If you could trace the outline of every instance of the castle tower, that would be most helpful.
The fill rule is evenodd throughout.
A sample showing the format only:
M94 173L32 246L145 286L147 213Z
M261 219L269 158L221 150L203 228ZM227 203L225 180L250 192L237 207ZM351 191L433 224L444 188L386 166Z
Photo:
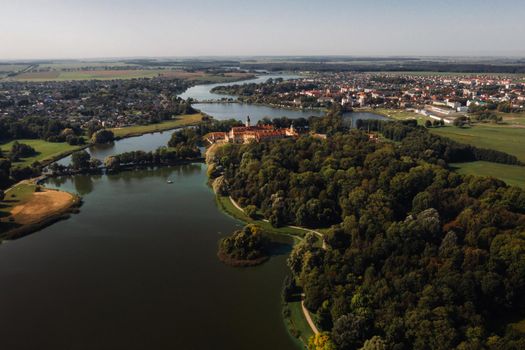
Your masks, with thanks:
M245 124L246 127L250 127L250 118L251 117L247 116Z

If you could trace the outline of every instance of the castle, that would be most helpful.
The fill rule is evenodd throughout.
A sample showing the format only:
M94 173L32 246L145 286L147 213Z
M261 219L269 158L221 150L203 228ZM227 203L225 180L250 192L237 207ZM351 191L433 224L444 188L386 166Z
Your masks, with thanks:
M271 125L260 125L250 126L250 117L248 116L245 123L245 126L234 127L228 132L216 132L210 133L205 136L208 142L213 143L223 142L230 143L240 143L259 142L267 140L280 139L288 137L297 137L298 135L294 128L293 124L288 128L278 129Z

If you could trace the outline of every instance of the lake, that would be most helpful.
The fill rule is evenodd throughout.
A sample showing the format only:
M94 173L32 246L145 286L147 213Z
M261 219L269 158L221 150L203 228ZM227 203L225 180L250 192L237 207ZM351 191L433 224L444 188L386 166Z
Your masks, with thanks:
M203 163L158 169L130 171L108 176L79 176L49 180L48 186L82 194L84 201L80 213L29 236L0 245L0 337L4 349L295 349L297 343L288 335L281 316L280 289L287 271L285 255L273 257L269 262L254 268L240 269L223 265L216 257L218 239L242 226L239 222L219 211L212 192L206 184L206 167ZM174 184L166 184L169 178Z
M5 349L249 349L298 349L297 342L288 335L281 316L280 289L286 273L286 254L272 257L269 262L257 267L244 269L232 268L220 263L216 256L218 240L243 225L217 209L214 195L206 183L206 167L204 163L156 169L129 171L112 175L64 177L48 180L47 186L81 194L84 201L80 213L24 238L0 245L0 338ZM298 111L254 105L214 103L196 105L202 110L218 119L251 117L254 122L265 116L294 118L321 115L320 111ZM102 160L109 155L136 150L150 151L167 144L172 132L168 131L120 140L110 145L90 147L89 153ZM185 93L204 96L215 84L193 87ZM368 113L353 113L346 116L352 120L383 117ZM68 164L70 158L64 158L60 163Z

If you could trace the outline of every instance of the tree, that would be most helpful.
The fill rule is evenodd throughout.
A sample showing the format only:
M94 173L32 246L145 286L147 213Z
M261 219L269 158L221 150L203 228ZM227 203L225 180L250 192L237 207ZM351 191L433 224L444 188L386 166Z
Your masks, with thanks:
M105 129L104 129L96 131L92 136L91 139L93 143L98 144L102 144L109 143L113 142L114 138L114 135L112 131Z
M11 149L11 157L12 159L16 159L28 157L35 155L36 153L35 149L28 145L23 143L19 143L18 141L15 141L12 146Z
M368 337L370 335L371 325L370 320L362 316L354 314L350 314L340 317L335 323L332 332L332 338L338 349L345 350L352 350L360 347Z
M308 349L311 350L336 350L336 346L330 338L330 334L327 332L323 332L314 335L309 338L308 343Z
M73 169L78 170L85 170L90 168L90 163L91 157L89 153L84 150L78 152L76 152L72 154L72 165Z
M253 205L247 205L244 210L247 216L248 215L250 218L255 219L256 219L258 215L257 214L257 207Z
M385 341L380 337L378 336L373 336L373 337L365 341L364 345L359 349L362 350L386 350L387 348Z

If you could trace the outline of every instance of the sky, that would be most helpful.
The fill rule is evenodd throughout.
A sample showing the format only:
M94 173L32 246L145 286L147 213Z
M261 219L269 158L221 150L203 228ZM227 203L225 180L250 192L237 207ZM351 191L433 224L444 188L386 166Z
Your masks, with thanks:
M138 0L0 0L0 59L98 58L121 57L237 56L268 55L374 55L385 56L406 55L429 56L525 56L525 0L361 0Z

